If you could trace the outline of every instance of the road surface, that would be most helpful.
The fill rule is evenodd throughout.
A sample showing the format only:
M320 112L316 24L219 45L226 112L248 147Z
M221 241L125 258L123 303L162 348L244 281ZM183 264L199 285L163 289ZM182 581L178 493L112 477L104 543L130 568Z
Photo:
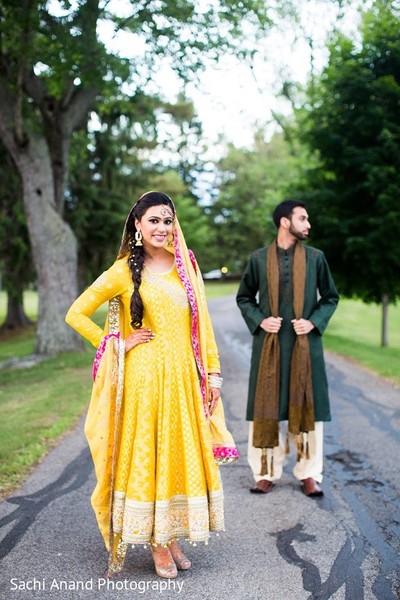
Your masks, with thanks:
M327 354L327 366L334 420L325 426L325 458L324 497L311 499L304 496L292 474L293 459L289 460L283 476L270 495L249 494L252 478L246 462L248 424L244 421L251 339L232 297L211 301L210 306L221 355L224 379L223 394L227 419L241 454L239 462L221 468L225 491L226 533L212 538L208 546L184 547L193 562L193 568L170 581L159 579L155 576L149 549L130 548L123 573L108 582L103 578L106 556L89 501L94 482L91 460L82 431L83 420L39 465L17 493L0 504L1 567L0 582L0 600L74 600L146 598L201 600L392 600L400 598L400 390L344 359Z

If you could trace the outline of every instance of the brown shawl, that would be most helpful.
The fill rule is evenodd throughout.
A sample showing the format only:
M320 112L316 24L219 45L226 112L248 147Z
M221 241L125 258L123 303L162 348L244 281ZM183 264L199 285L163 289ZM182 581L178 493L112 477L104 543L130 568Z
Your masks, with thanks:
M261 474L267 474L266 455L266 449L279 445L280 348L278 334L267 333L264 342L261 354L255 399L253 445L263 449L263 466ZM303 434L314 429L314 409L309 342L307 335L297 335L294 344L291 361L289 405L289 433L298 436L298 458L304 455ZM306 254L304 246L300 243L296 243L293 261L293 306L295 318L300 319L303 313L306 276ZM277 244L275 240L267 249L267 258L266 262L269 300L272 316L277 317L279 306L279 270L277 252Z

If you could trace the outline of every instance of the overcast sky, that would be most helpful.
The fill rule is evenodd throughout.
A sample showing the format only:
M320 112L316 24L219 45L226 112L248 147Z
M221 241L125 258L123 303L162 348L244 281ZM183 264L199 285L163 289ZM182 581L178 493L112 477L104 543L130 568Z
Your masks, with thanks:
M305 85L310 75L310 51L307 43L286 26L283 30L277 30L269 33L260 47L258 56L254 62L253 69L231 57L226 57L219 65L211 64L201 76L201 86L192 86L189 90L208 136L215 138L218 133L222 133L237 145L251 145L256 122L260 124L272 121L271 111L289 113L291 107L279 95L283 76ZM327 32L332 30L336 15L336 9L332 3L310 0L299 0L298 5L302 7L302 25L306 34L314 38L314 62L316 70L321 71L328 57L325 42ZM341 26L347 34L354 35L360 17L355 7L360 4L355 1L353 9L349 9L346 17L342 19ZM268 131L275 129L272 122Z
M291 107L278 96L283 73L288 78L304 84L308 78L310 70L310 53L308 45L301 36L300 31L289 27L286 22L281 28L269 33L259 48L258 54L252 68L229 56L221 60L218 65L210 62L207 68L200 76L200 82L186 87L186 93L193 99L207 138L214 144L221 134L228 140L239 146L250 146L256 124L264 124L271 121L271 111L288 113ZM327 32L331 30L336 20L337 12L336 3L328 0L297 0L297 6L301 12L301 26L304 34L314 39L315 67L320 71L328 58L324 42ZM160 72L157 83L164 81L163 91L168 100L172 101L176 98L175 91L181 89L179 82L166 66ZM100 33L111 48L127 55L127 49L135 46L137 53L138 45L128 44L124 34L119 34L111 39L110 31L105 28ZM345 17L341 19L341 27L350 35L356 30L359 19L357 8L360 4L359 0L354 0ZM109 9L114 7L120 12L125 4L125 0L110 0ZM271 123L268 129L271 133L275 126Z

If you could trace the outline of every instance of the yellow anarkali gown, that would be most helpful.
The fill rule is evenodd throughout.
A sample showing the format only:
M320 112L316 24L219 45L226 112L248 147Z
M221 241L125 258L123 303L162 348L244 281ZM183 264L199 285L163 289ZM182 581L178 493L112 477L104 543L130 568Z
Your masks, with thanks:
M144 307L143 328L150 328L155 336L151 342L137 345L125 355L123 396L119 418L121 423L114 469L110 520L114 542L108 543L106 531L102 531L108 548L114 545L155 543L165 544L181 536L193 542L207 542L211 531L219 531L224 529L223 495L219 469L214 459L210 427L205 411L191 338L192 317L188 297L174 264L167 273L155 273L145 266L142 272L140 292ZM131 331L130 303L133 287L131 275L126 258L118 260L91 285L73 304L66 317L66 321L97 348L108 329L102 330L89 318L98 307L112 298L119 297L121 337L125 338ZM212 329L207 312L207 372L220 372L219 359ZM103 460L92 448L95 465ZM96 392L94 387L92 402L97 402ZM103 438L99 429L98 437Z

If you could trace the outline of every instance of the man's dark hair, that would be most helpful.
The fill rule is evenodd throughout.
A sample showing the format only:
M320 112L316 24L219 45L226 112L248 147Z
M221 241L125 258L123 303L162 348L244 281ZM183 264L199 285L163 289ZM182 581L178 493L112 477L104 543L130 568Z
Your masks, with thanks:
M285 200L277 205L274 210L272 216L275 225L278 229L280 225L280 221L282 217L290 218L294 208L298 207L307 208L304 202L296 200Z

